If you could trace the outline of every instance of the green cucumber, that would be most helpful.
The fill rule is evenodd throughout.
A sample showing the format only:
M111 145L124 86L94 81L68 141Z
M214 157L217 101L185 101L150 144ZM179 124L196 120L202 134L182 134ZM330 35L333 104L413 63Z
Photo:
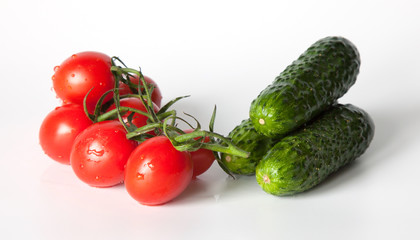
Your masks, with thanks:
M321 182L332 173L354 160L364 153L372 140L374 133L374 123L368 114L364 111L352 105L341 105L337 104L321 114L312 121L303 127L285 137L272 147L258 164L256 170L256 178L258 183L264 191L274 195L290 195L308 190Z
M250 111L250 117L257 131L270 137L285 134L297 128L317 115L334 103L339 98L344 95L355 82L359 72L360 58L358 51L354 45L346 39L341 37L327 37L318 41L311 46L296 60L283 71L280 75L276 77L272 84L266 87L251 104Z
M244 120L230 132L228 136L231 140L233 144L241 149L250 153L249 157L245 158L223 153L221 156L221 160L225 167L232 173L242 175L251 175L255 174L255 170L256 166L261 159L272 146L276 143L275 139L270 138L258 133L255 129L250 119Z

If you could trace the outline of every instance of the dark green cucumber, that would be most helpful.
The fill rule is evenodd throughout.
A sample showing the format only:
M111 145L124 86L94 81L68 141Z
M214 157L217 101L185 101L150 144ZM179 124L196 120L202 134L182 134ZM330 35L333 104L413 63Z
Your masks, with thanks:
M366 112L352 105L334 105L303 127L285 137L269 150L257 166L256 171L256 178L258 183L264 191L274 195L289 195L305 191L313 187L318 184L331 174L343 166L351 162L363 154L368 147L374 135L374 123Z
M251 175L255 174L255 169L257 164L266 153L276 142L274 139L270 138L258 133L255 129L250 119L244 120L230 132L228 136L232 141L233 144L241 149L250 153L249 157L245 158L223 153L221 156L222 163L226 166L231 173L242 175Z
M261 133L268 136L273 136L285 134L297 128L311 119L327 108L339 98L344 95L355 82L359 72L360 60L359 54L356 48L351 42L344 38L340 37L327 37L318 41L311 46L296 60L283 71L280 75L276 77L272 84L266 87L252 103L250 109L250 117L256 129Z

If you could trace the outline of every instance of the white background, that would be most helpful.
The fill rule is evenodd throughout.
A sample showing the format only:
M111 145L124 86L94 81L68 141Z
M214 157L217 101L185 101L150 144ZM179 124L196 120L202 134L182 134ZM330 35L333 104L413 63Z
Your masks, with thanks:
M0 186L0 239L293 239L419 239L420 211L420 144L420 3L414 0L382 1L214 1L38 1L0 0L0 79L1 83ZM370 148L361 158L312 190L292 197L274 197L263 192L253 177L229 178L215 165L190 186L180 197L165 205L156 207L142 206L129 197L123 186L105 189L91 188L79 181L68 166L60 165L44 155L38 144L38 130L43 118L59 103L51 89L53 68L74 53L91 49L122 58L129 66L142 68L143 73L153 78L160 86L165 102L175 97L190 94L190 98L182 100L175 109L195 115L206 127L214 105L218 107L215 130L225 135L243 119L247 118L250 102L289 64L318 39L331 35L339 35L350 39L359 49L362 61L361 69L357 82L339 102L357 105L370 113L376 124L376 133Z

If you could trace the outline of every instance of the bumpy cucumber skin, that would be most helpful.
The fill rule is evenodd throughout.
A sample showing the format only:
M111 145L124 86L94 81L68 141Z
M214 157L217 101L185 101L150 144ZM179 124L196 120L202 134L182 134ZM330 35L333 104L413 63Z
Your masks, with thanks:
M276 140L265 136L257 132L254 127L250 119L245 119L229 133L228 137L231 138L233 144L241 149L250 153L250 155L248 158L244 158L223 153L221 156L222 163L227 167L230 172L235 174L242 175L251 175L255 174L255 170L258 163L266 153L276 142Z
M360 60L359 52L353 44L347 39L340 37L327 37L318 41L311 46L296 60L290 65L268 86L253 101L250 108L250 117L257 131L265 135L272 137L278 135L285 134L297 128L311 119L327 108L339 98L344 95L355 82L359 72Z
M373 138L374 134L374 123L368 114L364 111L352 105L341 105L337 104L318 116L310 123L284 138L273 147L269 151L259 163L256 169L256 178L258 183L264 191L274 195L290 195L305 191L317 185L333 172L356 159L365 152Z

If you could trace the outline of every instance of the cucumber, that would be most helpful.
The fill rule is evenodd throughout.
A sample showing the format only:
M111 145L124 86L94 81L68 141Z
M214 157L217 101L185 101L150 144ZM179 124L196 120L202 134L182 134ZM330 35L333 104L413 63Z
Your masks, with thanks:
M312 121L303 127L287 136L273 146L262 159L257 166L256 171L256 178L258 183L264 191L274 195L290 195L308 190L318 184L331 174L357 158L365 152L373 138L374 134L374 123L368 114L364 111L352 105L343 105L337 104L317 117Z
M358 51L354 45L346 39L341 37L327 37L318 41L311 46L296 60L290 65L269 85L252 101L249 114L252 121L257 131L270 137L285 134L297 128L311 119L327 108L339 98L344 95L355 82L359 72L360 58Z
M255 129L250 119L245 119L229 133L228 137L230 138L233 144L241 149L250 153L249 157L245 158L223 153L221 156L221 161L230 172L235 174L244 175L251 175L255 174L255 169L257 164L270 148L276 143L275 139L270 138L258 133Z

